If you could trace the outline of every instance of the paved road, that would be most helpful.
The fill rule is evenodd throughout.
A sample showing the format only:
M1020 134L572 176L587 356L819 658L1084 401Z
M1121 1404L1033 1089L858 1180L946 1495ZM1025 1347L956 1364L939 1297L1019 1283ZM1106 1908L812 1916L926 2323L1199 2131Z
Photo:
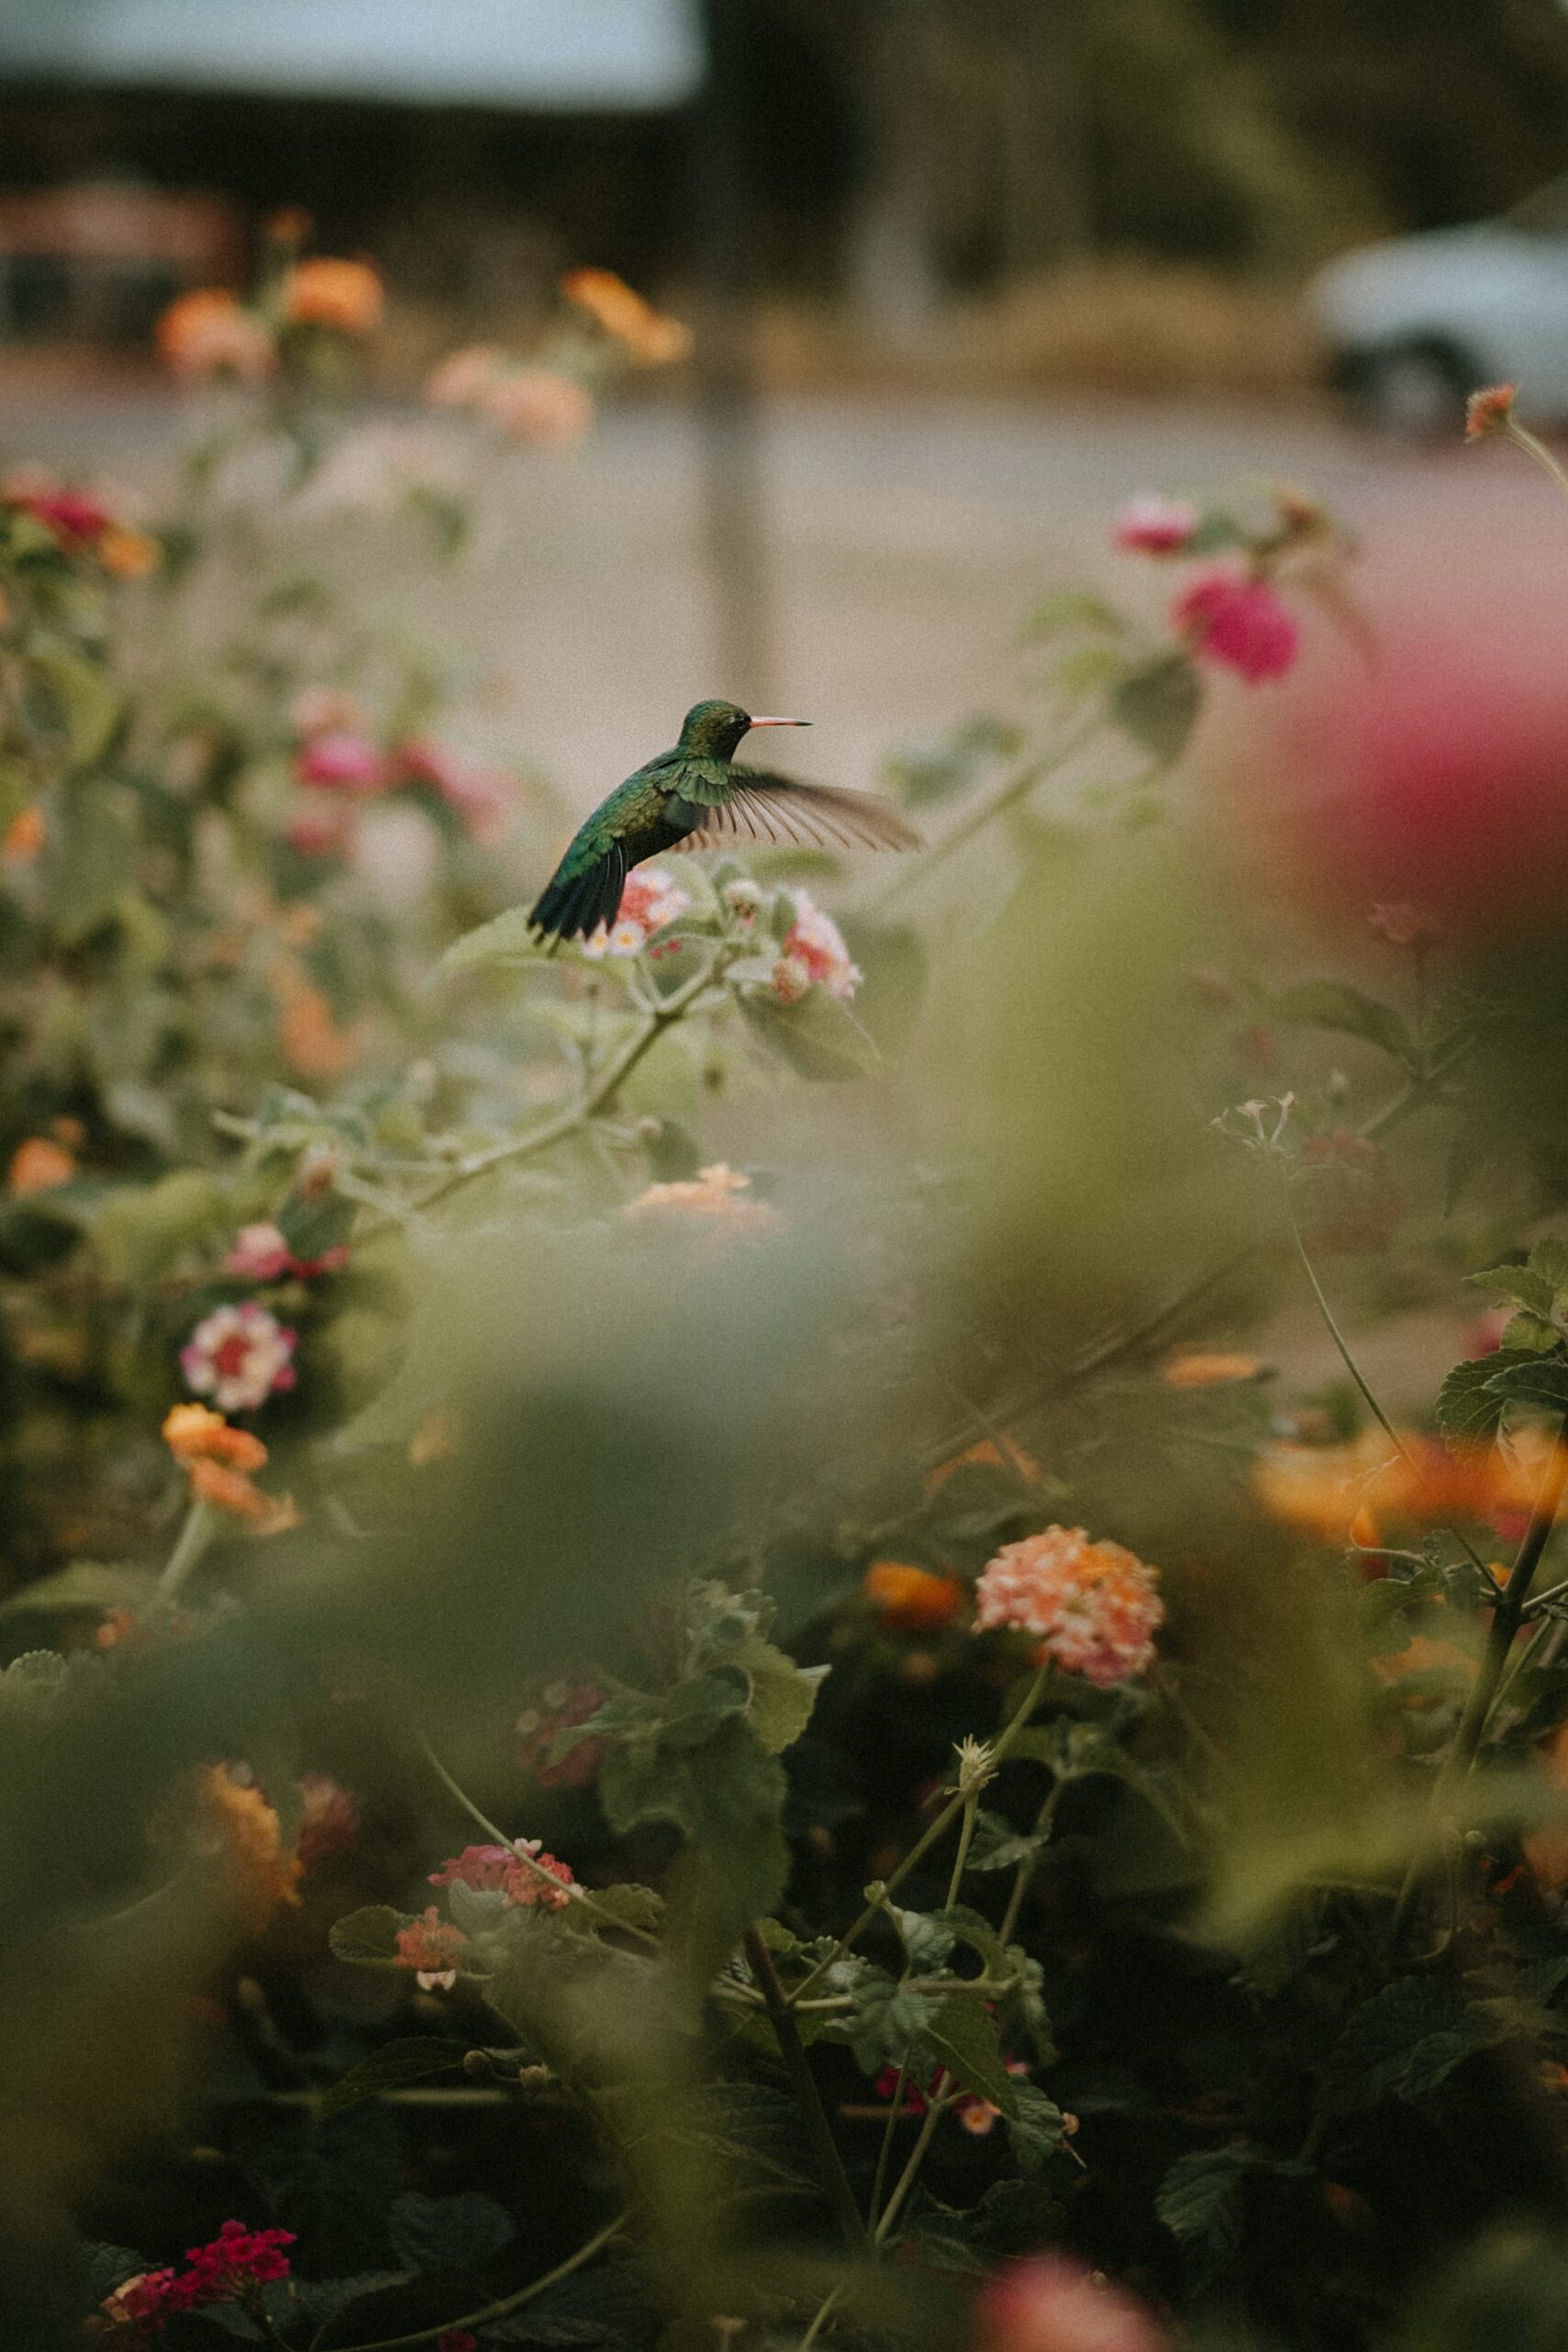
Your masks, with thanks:
M890 741L1015 692L1019 618L1053 585L1088 572L1156 604L1168 582L1104 549L1105 517L1137 488L1218 485L1246 475L1286 476L1332 501L1365 537L1368 594L1530 594L1568 571L1568 522L1546 481L1504 447L1415 456L1364 440L1314 414L1156 407L1103 401L1037 410L987 403L795 400L773 404L764 425L765 501L776 640L770 693L817 722L809 764L819 774L868 782ZM481 539L457 583L434 587L423 620L509 691L487 727L496 748L541 760L573 805L585 804L659 741L698 694L748 689L716 673L713 606L703 556L700 439L692 418L674 408L613 411L590 446L567 459L519 455L490 492ZM145 394L52 400L0 389L0 451L145 476L168 436L168 407Z

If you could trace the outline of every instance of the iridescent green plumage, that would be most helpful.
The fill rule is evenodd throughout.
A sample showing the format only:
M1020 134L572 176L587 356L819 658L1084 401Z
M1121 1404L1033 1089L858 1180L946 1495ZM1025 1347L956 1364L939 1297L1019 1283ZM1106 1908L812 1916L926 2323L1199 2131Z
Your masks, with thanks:
M711 848L739 839L849 846L911 848L919 838L888 805L871 796L805 783L733 765L734 751L752 726L801 725L802 721L752 718L734 704L712 699L698 704L687 714L677 746L644 764L606 797L581 825L531 914L532 927L544 937L585 937L615 921L628 872L641 861L671 850Z

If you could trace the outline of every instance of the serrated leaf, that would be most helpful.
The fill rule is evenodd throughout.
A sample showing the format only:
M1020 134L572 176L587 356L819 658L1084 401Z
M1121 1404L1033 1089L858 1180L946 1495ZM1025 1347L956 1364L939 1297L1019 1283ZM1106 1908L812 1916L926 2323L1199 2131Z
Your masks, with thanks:
M130 2278L139 2276L153 2267L144 2256L124 2247L103 2242L89 2242L83 2250L88 2290L94 2303L100 2302Z
M393 2204L388 2224L388 2241L394 2257L419 2273L446 2270L478 2273L515 2234L515 2224L503 2207L480 2192L468 2191L434 2199L415 2194L404 2195Z
M941 2007L938 1996L913 1992L879 1970L868 1969L859 1977L853 1988L857 2004L845 2027L850 2045L863 2072L874 2076L886 2064L900 2065L918 2052L921 2035Z
M1448 1974L1396 1978L1360 2007L1350 2019L1330 2056L1323 2076L1324 2103L1338 2113L1371 2108L1386 2096L1418 2098L1435 2090L1457 2064L1478 2050L1504 2038L1506 2029L1497 2017L1466 1999L1462 1987Z
M657 1726L657 1738L661 1747L690 1747L705 1744L723 1722L747 1711L750 1691L744 1676L728 1666L689 1677L672 1686L662 1697Z
M340 2113L385 2089L460 2068L468 2046L464 2041L448 2037L409 2037L388 2042L358 2063L322 2096L317 2112L322 2119Z
M1506 1263L1469 1275L1465 1279L1469 1285L1483 1289L1542 1317L1550 1316L1553 1303L1553 1286L1544 1274L1527 1265Z
M412 1924L412 1916L388 1905L379 1905L362 1907L333 1924L329 1932L329 1948L337 1959L359 1965L387 1966L396 1964L398 1931Z
M1314 1026L1356 1036L1380 1047L1411 1069L1419 1066L1420 1051L1401 1014L1348 984L1320 979L1277 992L1267 1000L1266 1012L1269 1019L1289 1025Z
M1551 1413L1568 1413L1568 1355L1548 1356L1526 1352L1522 1360L1508 1363L1496 1370L1487 1386L1506 1404L1526 1404Z
M1225 2264L1239 2249L1242 2234L1241 2194L1245 2181L1259 2162L1254 2150L1245 2146L1229 2146L1218 2149L1195 2151L1179 2159L1165 2177L1156 2200L1156 2216L1184 2245L1200 2254L1200 2270L1204 2274Z
M1536 1364L1540 1360L1531 1352L1499 1350L1487 1356L1463 1361L1452 1368L1439 1388L1436 1408L1438 1427L1445 1439L1453 1443L1482 1443L1493 1439L1498 1429L1506 1399L1494 1385L1499 1374L1518 1366Z
M1010 2077L1013 2091L1015 2111L1008 2120L1010 2145L1015 2161L1026 2177L1037 2177L1050 2156L1066 2143L1063 2111L1033 2084Z
M1544 1355L1561 1344L1562 1334L1557 1326L1530 1312L1521 1310L1511 1317L1502 1334L1502 1347L1511 1351Z
M1183 655L1168 656L1123 676L1111 693L1109 707L1111 719L1165 766L1174 765L1186 747L1201 706L1201 687L1191 662Z
M748 990L738 998L750 1031L765 1048L804 1078L815 1081L838 1082L863 1076L880 1065L882 1057L874 1040L854 1016L850 1007L814 983L795 1005L784 1005L771 994Z
M921 2042L964 2088L987 2099L1010 2120L1018 2111L1015 2080L1006 2071L996 2029L981 1996L955 1991L942 1999L935 2014L922 2029Z
M889 1903L886 1909L903 1943L911 1968L923 1974L940 1969L953 1948L954 1937L952 1931L935 1918Z
M755 1637L726 1652L727 1661L740 1668L750 1679L750 1695L745 1709L746 1720L768 1754L782 1753L800 1737L808 1724L819 1689L829 1669L826 1667L803 1668L777 1646Z

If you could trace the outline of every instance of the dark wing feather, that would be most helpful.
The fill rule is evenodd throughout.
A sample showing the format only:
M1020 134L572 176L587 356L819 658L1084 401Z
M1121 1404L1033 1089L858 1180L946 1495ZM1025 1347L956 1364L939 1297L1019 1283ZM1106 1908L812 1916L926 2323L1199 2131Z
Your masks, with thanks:
M817 785L752 770L731 767L731 789L724 803L703 809L699 825L676 846L686 851L715 849L743 840L852 849L910 849L921 846L921 837L889 803L876 797L844 788Z

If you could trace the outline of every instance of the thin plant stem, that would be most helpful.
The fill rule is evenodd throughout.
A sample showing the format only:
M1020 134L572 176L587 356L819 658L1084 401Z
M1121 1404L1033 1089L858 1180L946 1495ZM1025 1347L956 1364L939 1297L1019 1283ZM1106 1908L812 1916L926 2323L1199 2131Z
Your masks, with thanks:
M1510 413L1504 426L1505 436L1511 440L1544 469L1564 496L1568 498L1568 474L1536 435L1518 423L1516 417Z
M947 2103L946 2099L932 2097L915 2145L901 2175L890 2195L874 2233L874 2244L879 2247L885 2243L914 2185L934 2133Z
M1010 1943L1040 1858L1039 1850L1025 1855L1019 1863L1002 1917L998 1928L998 1938L1004 1947ZM1056 1806L1067 1782L1056 1780L1047 1794L1036 1816L1032 1835L1042 1838L1048 1834Z
M869 2205L871 2224L874 2230L879 2217L896 2125L900 2117L908 2077L909 2060L908 2051L900 2065L897 2083L888 2109L881 2142Z
M1035 753L960 818L956 824L916 858L904 864L886 888L874 894L874 904L886 905L924 881L954 851L1045 778L1069 764L1090 742L1102 726L1102 715L1097 707L1078 728L1042 752Z
M822 2328L833 2313L847 2291L847 2282L841 2282L833 2288L819 2306L800 2343L797 2352L809 2352Z
M957 1903L975 1827L980 1791L975 1790L966 1798L944 1907L951 1910Z
M1414 1466L1414 1459L1362 1374L1339 1328L1308 1254L1292 1208L1287 1204L1287 1214L1293 1243L1325 1327L1359 1393L1406 1465Z
M218 1514L205 1498L193 1496L172 1552L152 1592L152 1604L154 1608L170 1604L198 1564L217 1532L219 1524Z
M782 2057L795 2090L802 2119L821 2172L822 2183L846 2243L852 2251L864 2251L866 2233L856 2199L795 2020L769 1951L758 1927L747 1928L742 1947L763 1997Z
M344 2348L345 2352L407 2352L407 2348L432 2343L452 2330L473 2330L504 2317L524 2307L590 2261L625 2230L629 2217L623 2211L607 2223L573 2254L545 2275L510 2295L474 2311L412 2333ZM335 2320L328 2320L312 2339L309 2352L321 2352Z
M1543 1476L1528 1527L1494 1611L1481 1668L1433 1791L1429 1816L1434 1824L1473 1764L1502 1684L1505 1668L1522 1618L1530 1583L1555 1525L1568 1479L1568 1450L1561 1425L1550 1463ZM1417 1898L1426 1871L1427 1855L1419 1849L1410 1862L1390 1921L1386 1948L1395 1951Z
M889 1896L946 1830L969 1800L963 1792L951 1799L851 1926L837 1941L832 1951L815 1965L789 1998L797 2003L829 1967L841 1958L879 1915ZM990 1749L993 1767L1002 1761L1028 1721L1039 1701L1049 1668L1048 1662L1038 1669L1019 1708Z

